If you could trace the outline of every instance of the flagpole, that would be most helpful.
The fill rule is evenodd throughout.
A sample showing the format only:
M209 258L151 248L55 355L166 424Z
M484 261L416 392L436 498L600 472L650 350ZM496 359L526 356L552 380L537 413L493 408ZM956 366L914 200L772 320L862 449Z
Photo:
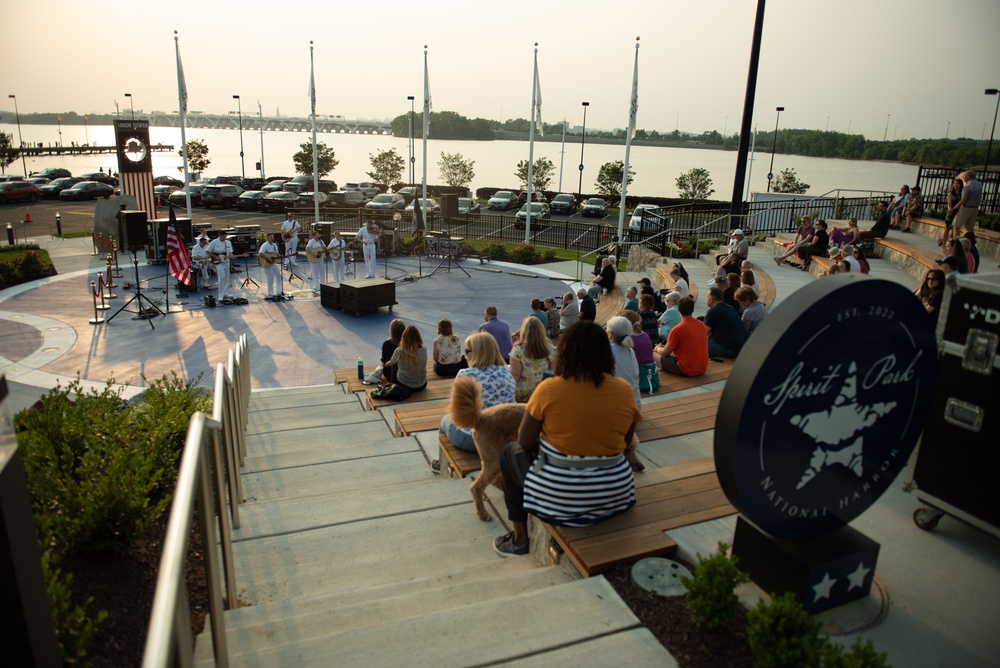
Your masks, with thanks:
M755 123L753 133L751 139L751 143L750 156L748 162L747 176L746 183L745 192L750 195L750 188L753 163L755 159L755 143L757 131L757 126Z
M563 122L562 141L561 149L560 153L559 190L560 194L562 191L562 186L563 170L565 147L566 126L566 122L565 117Z
M533 154L535 130L536 110L536 101L539 83L538 80L537 43L536 41L534 51L534 64L531 107L531 120L529 132L529 155L527 179L527 186L525 238L524 239L525 244L529 244L532 218L532 205L533 199L532 195L533 185Z
M265 179L264 149L263 132L264 127L262 115L262 108L258 99L259 126L260 144L261 151L260 172L261 179Z
M631 99L630 100L629 123L626 133L626 145L622 186L622 194L619 210L618 239L624 239L623 233L630 159L631 142L635 132L638 101L638 65L639 39L637 35L635 47L635 60Z
M186 206L187 217L191 219L192 215L191 193L187 186L190 182L187 144L186 139L186 131L187 91L179 50L179 40L177 31L175 29L175 49L178 83L179 109L181 137Z
M313 191L314 209L314 223L319 222L318 173L318 154L316 124L316 95L314 75L313 41L310 41L310 86L313 156L313 173L314 187Z
M427 143L429 127L429 116L431 107L431 103L429 85L427 52L427 46L425 43L424 48L424 107L423 111L422 144L423 155L422 166L422 191L421 198L426 202L427 194Z

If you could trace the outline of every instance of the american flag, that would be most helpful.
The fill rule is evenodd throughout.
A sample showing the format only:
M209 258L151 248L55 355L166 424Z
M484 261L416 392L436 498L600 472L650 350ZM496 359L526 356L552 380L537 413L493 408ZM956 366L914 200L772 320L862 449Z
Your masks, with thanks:
M149 219L156 219L156 202L152 172L131 173L122 171L120 175L122 193L134 196L137 202L137 209L146 212Z
M190 286L190 263L183 240L177 229L177 221L173 206L171 206L169 212L169 220L166 237L167 260L170 275L174 277L183 284Z

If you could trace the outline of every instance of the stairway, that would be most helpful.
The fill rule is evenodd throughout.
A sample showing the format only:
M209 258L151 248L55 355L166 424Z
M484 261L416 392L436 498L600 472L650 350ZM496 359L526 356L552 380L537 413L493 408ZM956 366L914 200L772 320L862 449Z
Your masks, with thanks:
M591 665L676 666L669 654L641 624L602 577L574 581L561 567L540 567L529 557L502 560L492 549L492 540L506 531L499 522L484 523L475 517L467 481L440 479L431 474L426 456L415 436L395 438L380 412L364 411L356 397L335 385L254 392L249 409L248 456L242 475L246 500L241 507L241 528L234 531L235 574L241 607L225 612L229 658L233 666L402 666L561 665L576 662ZM197 640L196 659L199 666L213 666L211 636L203 633Z

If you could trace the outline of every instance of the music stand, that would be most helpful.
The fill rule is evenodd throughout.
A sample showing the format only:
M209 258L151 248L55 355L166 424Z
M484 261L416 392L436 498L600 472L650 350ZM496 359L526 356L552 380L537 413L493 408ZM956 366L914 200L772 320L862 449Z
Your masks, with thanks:
M244 258L244 268L246 276L241 285L239 289L245 289L248 285L252 283L256 288L259 292L260 284L251 277L249 271L249 258L252 253L248 253Z
M428 276L434 276L442 266L447 263L447 267L446 271L450 274L452 264L464 273L467 277L471 278L471 276L461 265L458 259L454 257L455 253L455 249L451 243L443 243L452 241L448 230L442 230L441 247L444 252L444 257Z

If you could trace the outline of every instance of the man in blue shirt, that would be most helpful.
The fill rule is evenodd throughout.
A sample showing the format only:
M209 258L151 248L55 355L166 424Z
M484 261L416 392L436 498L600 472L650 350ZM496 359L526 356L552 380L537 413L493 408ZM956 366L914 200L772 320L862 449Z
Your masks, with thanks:
M706 301L709 309L704 318L704 323L708 331L709 357L715 357L736 358L746 339L746 330L736 309L724 302L724 292L717 287L709 289Z
M493 304L486 307L484 314L485 323L479 326L479 331L490 333L497 342L501 355L504 358L505 362L509 362L509 358L512 347L511 333L507 323L497 318L497 308Z

